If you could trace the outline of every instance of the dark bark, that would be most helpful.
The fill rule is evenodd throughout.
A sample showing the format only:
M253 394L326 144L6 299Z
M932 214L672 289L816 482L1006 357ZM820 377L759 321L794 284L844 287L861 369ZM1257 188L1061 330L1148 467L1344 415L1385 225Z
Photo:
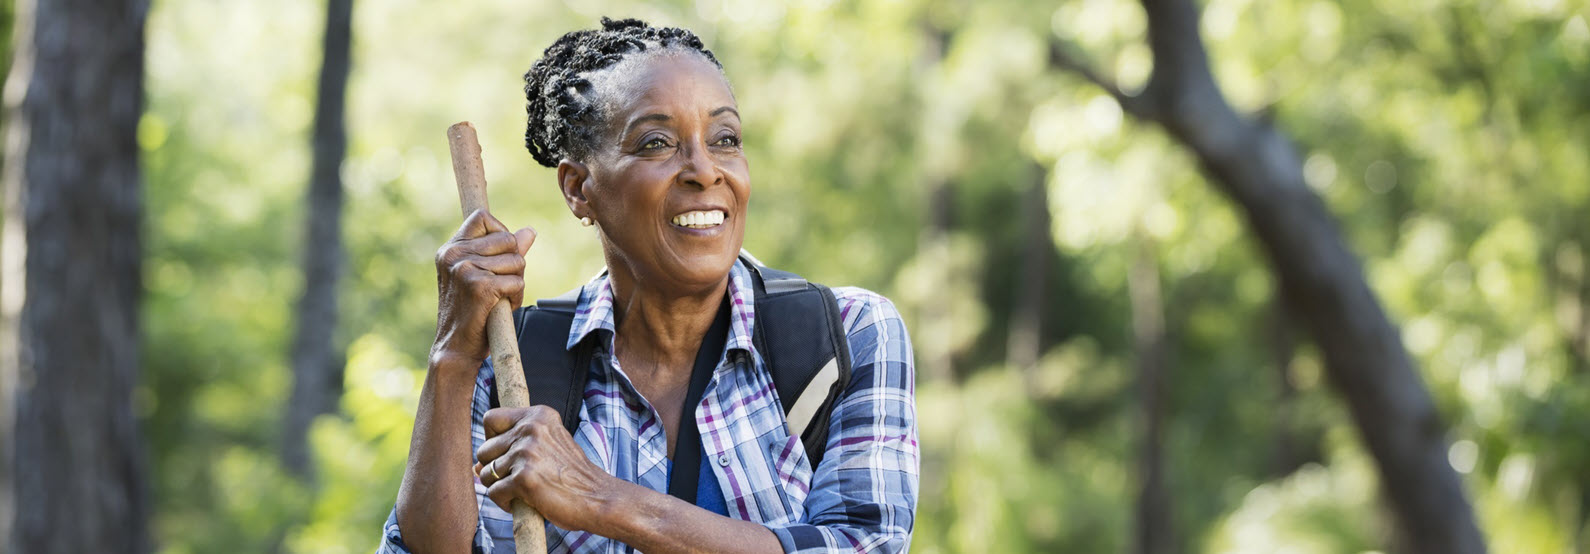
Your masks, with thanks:
M1170 505L1171 501L1165 481L1163 452L1165 408L1165 373L1168 368L1164 310L1155 248L1151 239L1140 236L1128 277L1128 292L1132 313L1132 336L1138 371L1138 390L1140 410L1140 435L1138 467L1139 492L1136 504L1134 550L1137 554L1161 554L1174 551L1174 540Z
M351 17L352 0L328 0L322 64L312 138L313 160L307 199L308 210L303 261L305 275L303 292L298 304L297 325L292 346L294 382L284 421L282 452L284 466L299 477L311 477L312 471L308 434L313 420L320 415L336 412L343 388L345 354L336 337L338 317L338 286L345 256L341 226L344 192L339 170L346 153L345 109L346 85L350 69Z
M1007 362L1022 371L1030 392L1034 391L1036 366L1042 352L1043 302L1034 300L1044 298L1052 249L1051 216L1048 203L1048 169L1035 164L1035 175L1022 199L1021 211L1025 227L1017 286L1012 307L1007 345Z
M18 3L15 59L6 89L5 215L0 286L0 382L5 410L14 409L14 448L5 451L15 493L14 528L0 531L0 547L11 552L144 552L149 550L147 488L141 439L131 400L139 369L140 222L141 188L136 130L142 111L145 1L27 0Z
M1305 186L1298 154L1287 137L1264 121L1242 117L1227 103L1214 80L1200 36L1198 10L1191 0L1144 0L1154 71L1141 95L1129 95L1058 46L1051 49L1051 61L1101 86L1136 118L1157 123L1196 155L1205 173L1244 214L1277 279L1283 301L1321 350L1330 379L1347 403L1360 434L1374 458L1382 486L1407 545L1416 552L1477 553L1486 548L1457 475L1447 462L1445 427L1395 327L1368 286L1357 258L1351 253L1322 201Z

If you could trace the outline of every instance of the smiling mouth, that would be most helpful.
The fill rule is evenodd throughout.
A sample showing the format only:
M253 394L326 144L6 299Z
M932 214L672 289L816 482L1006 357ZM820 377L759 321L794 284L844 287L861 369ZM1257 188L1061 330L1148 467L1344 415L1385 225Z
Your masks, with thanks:
M708 210L706 211L691 211L674 216L671 221L672 225L693 229L707 229L719 226L726 220L726 214L720 210Z

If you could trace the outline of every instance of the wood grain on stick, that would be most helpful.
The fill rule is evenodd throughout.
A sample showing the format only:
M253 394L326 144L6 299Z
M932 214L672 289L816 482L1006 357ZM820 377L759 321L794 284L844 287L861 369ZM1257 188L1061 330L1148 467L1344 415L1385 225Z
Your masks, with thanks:
M511 313L512 309L507 300L499 300L488 315L487 328L491 362L496 375L496 383L500 404L505 407L529 407L528 392L524 378ZM452 125L448 130L449 145L463 214L466 218L476 210L489 211L480 145L474 127L467 121ZM545 553L545 527L542 517L532 508L521 502L514 502L512 507L515 545L517 554Z

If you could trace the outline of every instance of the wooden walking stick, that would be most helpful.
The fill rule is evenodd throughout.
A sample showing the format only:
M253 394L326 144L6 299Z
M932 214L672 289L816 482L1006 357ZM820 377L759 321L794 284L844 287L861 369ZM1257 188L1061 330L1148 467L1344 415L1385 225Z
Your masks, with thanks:
M529 398L518 350L515 330L511 315L512 308L505 298L494 305L487 319L487 334L489 342L491 362L496 375L496 385L500 404L504 407L529 407ZM489 210L480 146L476 132L468 121L452 125L448 130L450 149L463 215L467 218L474 210ZM546 553L544 521L540 514L522 502L514 502L512 506L515 547L518 554L542 554Z

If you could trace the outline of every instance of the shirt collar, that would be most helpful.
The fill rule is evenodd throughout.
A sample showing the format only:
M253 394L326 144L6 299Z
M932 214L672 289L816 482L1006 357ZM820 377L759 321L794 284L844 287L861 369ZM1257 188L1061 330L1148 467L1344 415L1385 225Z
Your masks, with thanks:
M611 349L610 339L616 330L613 293L609 276L605 271L582 287L566 346L569 351L596 331L607 331L603 339ZM752 272L743 259L738 259L729 271L728 298L731 307L729 335L725 347L725 353L741 349L754 359L760 356L754 346L753 335L755 312L754 300L755 294Z

